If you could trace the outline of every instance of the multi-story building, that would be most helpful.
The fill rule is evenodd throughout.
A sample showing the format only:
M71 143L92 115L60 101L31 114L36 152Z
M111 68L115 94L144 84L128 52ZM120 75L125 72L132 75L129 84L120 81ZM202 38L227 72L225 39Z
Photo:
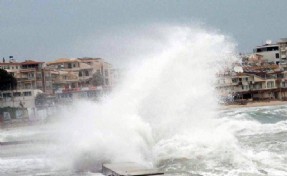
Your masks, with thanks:
M286 100L287 98L287 62L286 58L287 48L287 39L282 39L275 44L272 44L271 41L266 42L266 44L259 46L254 49L254 53L250 55L241 55L242 59L241 69L236 69L228 71L223 74L218 74L218 82L217 87L223 99L227 99L231 97L231 99L236 99L269 100L273 99ZM237 70L242 70L239 72L235 71Z
M270 42L265 42L267 43L261 46L257 46L253 51L253 53L261 55L263 58L265 60L269 62L277 63L277 65L280 61L279 46L279 44L273 44L269 41Z
M260 66L256 65L250 65L242 67L243 72L235 72L233 71L225 72L225 74L218 74L218 82L217 87L219 91L221 96L225 99L231 98L236 100L237 99L267 100L278 99L282 100L287 98L287 65L279 64L281 65L271 64L266 63Z
M2 63L0 63L0 68L4 69L15 77L17 81L17 89L39 89L46 93L52 93L52 83L50 71L49 69L44 68L44 62L39 62L31 60L27 60L23 62L16 62L12 60L11 61Z
M89 84L89 82L92 77L92 71L93 71L92 67L85 63L80 62L78 59L58 59L58 60L51 62L47 63L47 68L53 70L53 84L54 90L61 88L71 89L72 88L87 87Z
M112 65L99 58L79 58L71 59L63 58L52 62L47 63L47 68L53 70L52 72L53 84L54 90L63 89L73 89L89 87L93 86L92 81L94 75L97 74L102 78L103 82L102 86L105 90L111 87L113 82L111 73Z
M93 74L97 74L96 73L101 75L103 79L103 85L105 88L109 88L114 85L113 73L112 71L113 69L111 64L105 61L101 58L90 58L87 57L83 58L79 58L80 61L89 65L92 66L93 70Z
M279 42L273 43L271 41L267 41L266 44L259 46L255 47L253 51L254 54L258 54L262 56L265 61L272 62L277 64L287 62L287 38L283 38L278 41Z

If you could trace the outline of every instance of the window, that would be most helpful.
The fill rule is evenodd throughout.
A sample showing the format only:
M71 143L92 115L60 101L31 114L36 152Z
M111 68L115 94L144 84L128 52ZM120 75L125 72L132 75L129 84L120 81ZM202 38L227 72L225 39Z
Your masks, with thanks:
M70 63L68 63L68 68L72 68L72 64Z
M85 74L85 76L89 76L89 73L86 69Z
M76 67L76 64L73 64L73 67Z
M267 84L267 88L273 88L274 86L274 82L272 81L268 81Z
M42 78L42 74L41 73L37 73L37 78Z
M105 70L105 76L108 77L109 73L108 75L108 70Z
M32 93L30 92L23 92L24 96L32 96Z
M11 93L3 93L3 98L5 98L12 97Z
M225 80L223 79L219 79L218 82L220 84L224 84L225 82Z
M82 77L82 72L80 70L79 74L79 77Z
M275 53L275 57L278 58L279 58L279 53Z
M273 47L267 47L267 51L278 51L279 49L279 47L275 46Z
M237 83L237 78L232 78L232 83Z
M249 88L249 86L247 85L242 85L242 90L248 90Z
M21 92L14 92L13 95L13 97L20 97L21 96Z
M33 78L34 77L34 73L28 73L28 78Z

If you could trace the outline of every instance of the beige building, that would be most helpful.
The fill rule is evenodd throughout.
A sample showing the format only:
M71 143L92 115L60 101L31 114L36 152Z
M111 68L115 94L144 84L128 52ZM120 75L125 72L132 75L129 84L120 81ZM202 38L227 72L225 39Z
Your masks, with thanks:
M85 87L89 85L89 82L92 77L92 67L86 64L81 62L77 59L58 59L58 60L51 62L47 63L47 68L48 68L54 71L52 71L53 86L54 90L56 90L59 88L64 88L68 89L81 87Z
M112 65L106 62L100 58L74 58L70 59L66 58L62 58L56 60L52 62L47 63L47 68L54 71L51 72L53 83L53 87L56 92L59 89L63 90L64 89L73 89L78 90L76 89L82 88L93 87L92 81L93 75L98 74L102 78L103 82L102 88L107 89L111 88L113 84L113 78L111 73Z
M52 83L50 71L49 69L44 68L44 62L39 62L31 60L27 60L23 62L16 62L11 60L11 61L3 63L4 62L0 63L0 68L4 69L15 77L17 81L17 89L39 89L46 93L52 93Z
M97 73L102 75L104 83L104 87L109 88L114 85L113 68L111 64L107 62L100 58L79 58L80 61L89 65L93 68L93 74Z
M217 87L221 97L225 97L225 99L231 98L236 100L237 99L267 100L278 99L282 100L287 98L287 68L283 65L269 64L265 63L265 65L257 66L246 66L242 68L243 72L239 73L232 71L226 72L223 74L218 74L218 80Z

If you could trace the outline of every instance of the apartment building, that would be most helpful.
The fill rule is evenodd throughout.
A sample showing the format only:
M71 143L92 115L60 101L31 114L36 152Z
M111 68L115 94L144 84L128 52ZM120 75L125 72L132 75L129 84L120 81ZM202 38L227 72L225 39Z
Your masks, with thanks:
M103 80L103 85L101 86L105 89L109 89L112 85L113 81L111 72L112 68L112 65L106 62L100 58L74 58L70 59L66 58L62 58L56 60L52 62L47 63L47 68L54 71L50 74L52 74L53 86L54 90L63 89L73 89L84 88L93 86L92 81L94 74L99 74Z
M287 61L287 38L283 38L278 41L279 42L273 43L270 41L266 41L266 44L259 46L258 46L253 49L253 53L261 55L264 60L268 62L272 62L278 64Z
M100 74L103 78L103 85L105 88L109 88L114 85L114 83L113 68L111 64L105 61L101 58L91 58L86 57L82 58L79 58L80 61L89 65L93 68L93 74L97 74L96 73Z
M55 91L56 90L60 88L70 89L74 88L85 87L89 85L89 82L92 77L92 71L93 71L92 67L86 64L81 62L77 59L69 59L63 58L52 62L47 63L47 67L51 70L53 70L51 74L52 74L53 87Z
M51 71L48 69L44 68L44 62L40 62L31 60L27 60L23 62L17 62L13 60L8 61L10 62L4 62L0 63L0 68L5 70L10 73L16 78L17 82L17 89L39 89L46 93L52 93L52 88Z
M282 100L287 98L287 65L282 64L280 65L265 63L262 65L253 65L243 66L242 69L243 71L239 73L234 71L225 72L224 74L218 74L218 80L217 87L220 93L221 97L225 97L226 100L231 97L236 100L239 99L265 100L277 99Z
M53 71L51 72L52 76L53 86L57 99L59 103L66 103L70 102L74 99L83 98L96 98L101 95L103 90L109 90L112 82L110 71L112 66L100 58L73 58L75 59L61 58L63 59L58 59L52 62L47 63L47 67ZM93 80L96 73L100 77L102 81L99 85L95 85Z
M252 51L256 54L262 55L263 59L267 61L267 62L271 62L279 64L278 63L280 62L279 45L280 44L272 44L271 41L270 41L265 44L260 46L258 46Z

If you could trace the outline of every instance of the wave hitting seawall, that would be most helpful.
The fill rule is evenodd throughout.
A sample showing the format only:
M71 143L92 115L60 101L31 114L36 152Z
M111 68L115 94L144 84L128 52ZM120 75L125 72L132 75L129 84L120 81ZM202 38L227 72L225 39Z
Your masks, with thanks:
M233 150L237 149L235 137L224 129L217 128L217 124L214 118L218 115L217 108L217 99L215 91L216 73L222 66L235 58L233 54L234 46L225 36L203 30L199 28L177 27L172 27L162 31L161 37L165 38L163 47L147 57L134 61L129 69L123 82L111 95L104 97L100 103L84 102L78 102L58 116L66 117L61 126L62 130L59 136L70 149L65 149L65 156L73 157L66 161L73 161L74 166L82 166L83 160L88 154L93 164L106 161L113 162L124 162L129 161L138 162L148 165L155 165L165 167L165 163L169 163L173 160L194 160L198 157L203 157L211 150L224 153L226 149Z
M283 106L273 108L269 107L222 111L218 110L218 101L215 89L216 73L235 60L234 53L234 44L228 40L225 36L199 28L179 27L165 27L156 29L157 38L161 39L152 53L147 53L132 62L121 83L110 95L103 97L98 103L82 100L62 109L54 119L59 119L55 123L44 126L5 132L1 133L0 137L28 138L27 136L43 139L47 138L53 141L30 146L25 149L25 155L9 158L7 152L15 153L18 149L8 148L0 161L4 173L16 172L16 166L23 168L22 173L29 173L44 170L59 172L99 172L102 162L135 162L150 166L158 167L167 172L175 172L184 175L196 174L211 175L286 175L287 159L286 152L286 126L287 114Z

